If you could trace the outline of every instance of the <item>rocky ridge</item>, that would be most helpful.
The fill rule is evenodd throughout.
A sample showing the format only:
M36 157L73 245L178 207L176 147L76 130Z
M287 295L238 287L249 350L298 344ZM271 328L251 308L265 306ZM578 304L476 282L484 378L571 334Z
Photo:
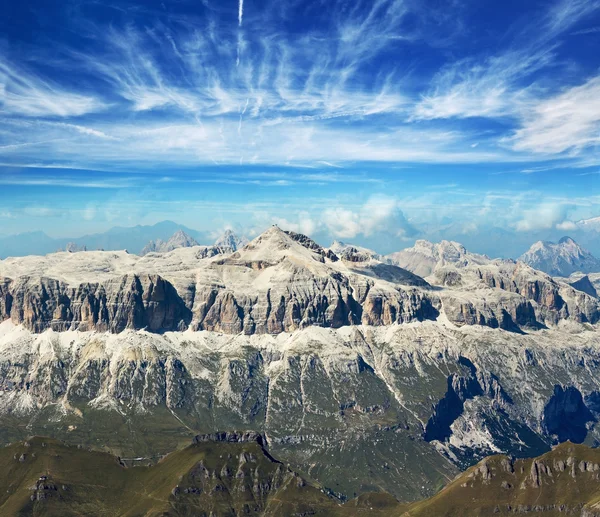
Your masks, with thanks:
M273 227L233 254L217 250L213 256L205 247L180 248L164 254L151 254L141 258L122 252L57 253L43 257L0 260L0 320L8 319L33 331L91 330L117 332L127 329L147 329L152 332L206 330L235 334L274 334L293 331L315 325L334 328L350 325L386 325L438 319L441 315L455 325L480 325L517 331L557 325L564 321L595 324L600 318L599 301L588 294L533 269L521 262L499 261L465 258L460 253L453 263L447 258L436 264L434 273L426 281L408 270L376 260L357 261L352 257L341 258L304 236Z
M449 264L459 267L465 267L471 265L486 265L492 261L486 256L468 252L460 243L444 240L439 243L433 243L423 240L417 240L414 246L395 253L390 254L385 257L386 261L408 270L424 278L429 276L437 270Z
M597 331L539 330L533 336L474 326L459 328L432 322L383 327L360 326L331 329L312 327L289 334L234 336L209 332L170 332L162 335L128 330L118 334L76 331L33 333L8 321L0 325L0 412L5 422L0 439L13 441L23 430L93 445L98 441L127 457L160 455L176 448L179 440L254 441L261 432L274 455L310 474L336 493L346 496L383 487L398 497L419 498L430 495L436 483L445 482L474 460L498 451L526 457L541 454L559 440L592 441L600 438L600 376L594 375L600 364ZM242 428L254 431L247 435L213 433ZM129 434L141 424L147 430L143 436Z
M586 517L600 516L600 506L597 495L597 485L600 478L600 459L598 451L569 443L565 443L540 457L524 460L498 455L484 460L460 476L438 494L429 500L411 506L409 511L400 515L416 517L434 515L441 517L449 517L466 515L475 516L527 514L542 515L576 515Z

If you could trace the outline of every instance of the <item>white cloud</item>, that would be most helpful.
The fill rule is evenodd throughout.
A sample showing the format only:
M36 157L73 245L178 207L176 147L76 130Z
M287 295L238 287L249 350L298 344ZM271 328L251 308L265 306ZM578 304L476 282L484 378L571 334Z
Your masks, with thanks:
M284 230L288 230L310 236L314 235L320 228L320 224L308 211L302 210L296 211L289 215L283 216L263 210L253 209L253 222L245 230L237 229L242 233L246 234L251 237L257 236L274 223ZM226 224L225 229L232 228L231 224ZM288 208L287 212L291 211Z
M273 222L284 229L289 230L309 236L314 234L318 227L318 223L312 218L308 212L300 212L295 221L290 221L285 218L277 217L273 217Z
M556 48L560 45L555 38L600 7L599 0L560 0L541 15L531 19L524 29L517 34L509 47L493 56L481 56L456 62L445 68L434 78L432 90L422 98L415 108L412 116L413 120L423 120L453 118L519 116L542 93L532 78L534 73L554 63Z
M107 106L97 98L68 91L53 83L38 77L5 61L0 56L0 113L30 116L52 116L65 117L78 116L102 110Z
M512 52L490 59L484 65L471 60L457 62L442 72L435 80L436 87L432 93L425 95L416 106L412 117L416 120L441 119L447 118L490 117L502 116L518 110L519 106L527 101L528 95L526 90L514 91L514 82L524 74L528 74L548 64L548 55L543 53L531 56L525 56L520 52Z
M28 206L23 209L23 213L29 216L42 218L57 217L64 215L66 212L58 209L39 205L41 206Z
M323 214L323 223L331 234L338 238L344 239L353 238L362 232L362 228L359 220L359 216L357 213L345 208L338 207L325 210Z
M383 195L372 195L362 205L358 205L354 208L347 205L337 204L332 200L323 200L319 203L311 202L305 202L310 206L310 210L301 210L293 212L290 207L286 206L286 212L293 214L284 216L273 212L274 208L270 206L268 210L254 210L254 221L250 229L245 232L249 235L256 235L272 224L276 224L285 230L289 230L312 236L316 234L330 236L341 239L352 239L359 236L364 237L373 237L379 235L393 236L402 238L415 233L414 229L405 217L400 207L400 202L394 197ZM321 209L319 205L326 207Z
M404 126L394 128L373 126L331 125L318 121L307 122L300 124L293 120L283 120L275 124L258 119L244 120L244 130L238 135L239 120L231 117L218 120L211 119L198 123L182 122L174 117L161 123L151 122L137 126L119 121L97 124L93 130L108 136L104 138L75 130L71 127L29 125L25 132L22 125L5 125L13 141L28 140L7 148L0 147L0 154L18 154L21 163L37 163L59 156L60 160L53 160L57 165L77 163L89 168L125 167L133 163L137 167L178 164L182 166L203 163L228 164L233 163L295 165L310 164L317 167L319 162L396 161L469 163L491 161L508 161L515 159L505 152L491 151L481 146L474 150L462 143L467 136L456 131L452 132ZM333 176L324 176L324 183ZM344 179L342 173L337 178Z
M414 231L406 219L400 207L399 201L393 197L382 195L376 195L371 197L361 206L354 210L341 207L334 207L326 209L322 215L322 223L333 236L342 239L354 238L358 235L369 237L377 233L387 233L401 237Z
M571 88L554 97L542 101L538 103L524 115L522 127L518 129L510 140L515 150L543 153L560 153L566 151L579 152L585 147L600 144L600 75L591 79L582 85Z
M521 218L515 225L516 230L523 232L541 230L559 229L562 230L570 229L570 223L567 219L568 212L570 207L564 204L558 203L542 203L532 208L523 210Z
M577 224L571 221L564 221L556 225L556 229L561 230L568 231L577 230L578 228Z
M122 178L117 178L109 180L103 179L99 179L95 180L91 179L65 178L47 177L33 177L28 176L24 177L0 177L0 185L27 186L62 187L79 188L104 189L120 189L136 185L136 179Z

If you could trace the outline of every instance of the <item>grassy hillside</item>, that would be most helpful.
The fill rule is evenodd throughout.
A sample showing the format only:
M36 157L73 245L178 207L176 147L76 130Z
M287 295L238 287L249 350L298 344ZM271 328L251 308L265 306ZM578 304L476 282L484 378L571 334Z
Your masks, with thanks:
M517 513L530 513L550 516L581 515L588 517L600 516L600 450L566 442L536 459L512 460L505 456L493 456L484 460L461 475L434 497L412 505L407 511L399 513L404 517L445 517L513 515Z
M234 443L208 441L195 444L167 456L153 466L126 468L118 458L108 454L65 445L55 440L36 437L24 442L15 443L0 450L0 513L3 517L16 516L64 517L77 516L199 516L271 516L316 515L320 516L385 515L400 508L395 499L384 494L368 495L344 505L270 456L258 442Z
M319 516L346 517L366 515L378 517L477 517L526 513L551 516L580 515L600 517L600 450L567 443L536 459L513 460L505 456L493 456L472 467L432 498L409 505L400 504L391 495L384 493L365 494L344 504L270 455L258 436L251 435L243 440L232 441L222 437L205 437L184 449L170 454L153 466L126 467L120 459L109 454L71 446L55 440L36 437L24 442L15 443L0 450L0 515L50 517L93 516L154 517Z

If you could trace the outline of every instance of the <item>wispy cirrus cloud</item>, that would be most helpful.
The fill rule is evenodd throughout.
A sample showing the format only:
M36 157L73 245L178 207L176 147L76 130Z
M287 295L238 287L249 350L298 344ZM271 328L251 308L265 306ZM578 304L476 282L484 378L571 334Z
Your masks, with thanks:
M567 151L576 153L588 146L594 146L600 144L600 76L591 79L581 85L570 88L557 95L539 102L524 113L522 125L509 140L515 149L522 151L531 151L541 153L561 153Z
M52 81L44 79L35 74L7 61L0 56L0 114L21 115L32 117L75 117L103 110L106 106L104 102L92 95L87 95L69 91Z
M522 112L544 95L542 87L536 84L535 74L556 62L556 50L561 44L557 38L587 16L600 8L600 2L596 0L561 0L525 25L525 29L518 32L513 41L507 48L491 56L479 55L454 62L442 69L434 79L433 89L424 95L416 107L412 116L414 120L452 118L520 116Z
M96 180L73 177L66 178L56 177L38 177L32 176L20 177L2 176L0 179L0 185L13 186L57 187L83 188L100 189L122 189L127 187L136 186L138 178L121 178L108 180L104 179Z

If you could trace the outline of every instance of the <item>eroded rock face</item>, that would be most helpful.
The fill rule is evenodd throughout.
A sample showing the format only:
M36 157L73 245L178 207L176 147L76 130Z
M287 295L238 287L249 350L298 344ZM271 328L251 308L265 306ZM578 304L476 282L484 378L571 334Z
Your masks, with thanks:
M569 283L569 285L575 289L587 294L595 298L598 298L598 293L596 289L590 280L589 276L586 275L575 281Z
M452 434L451 424L463 413L465 401L485 394L496 398L503 399L503 391L494 377L477 372L476 367L467 358L459 357L458 362L466 371L464 375L452 374L447 379L448 386L445 396L435 405L432 415L427 423L423 436L426 441L446 441Z
M12 281L7 278L0 278L0 320L4 320L9 318L11 313L12 303L13 297L10 289Z
M10 311L4 315L11 318L14 323L23 325L34 332L41 332L49 328L56 331L75 330L92 330L118 332L128 329L147 329L152 332L160 332L170 330L185 330L191 321L191 312L185 305L173 286L158 275L127 275L102 284L92 283L71 287L59 281L47 278L36 280L22 277L10 285Z

